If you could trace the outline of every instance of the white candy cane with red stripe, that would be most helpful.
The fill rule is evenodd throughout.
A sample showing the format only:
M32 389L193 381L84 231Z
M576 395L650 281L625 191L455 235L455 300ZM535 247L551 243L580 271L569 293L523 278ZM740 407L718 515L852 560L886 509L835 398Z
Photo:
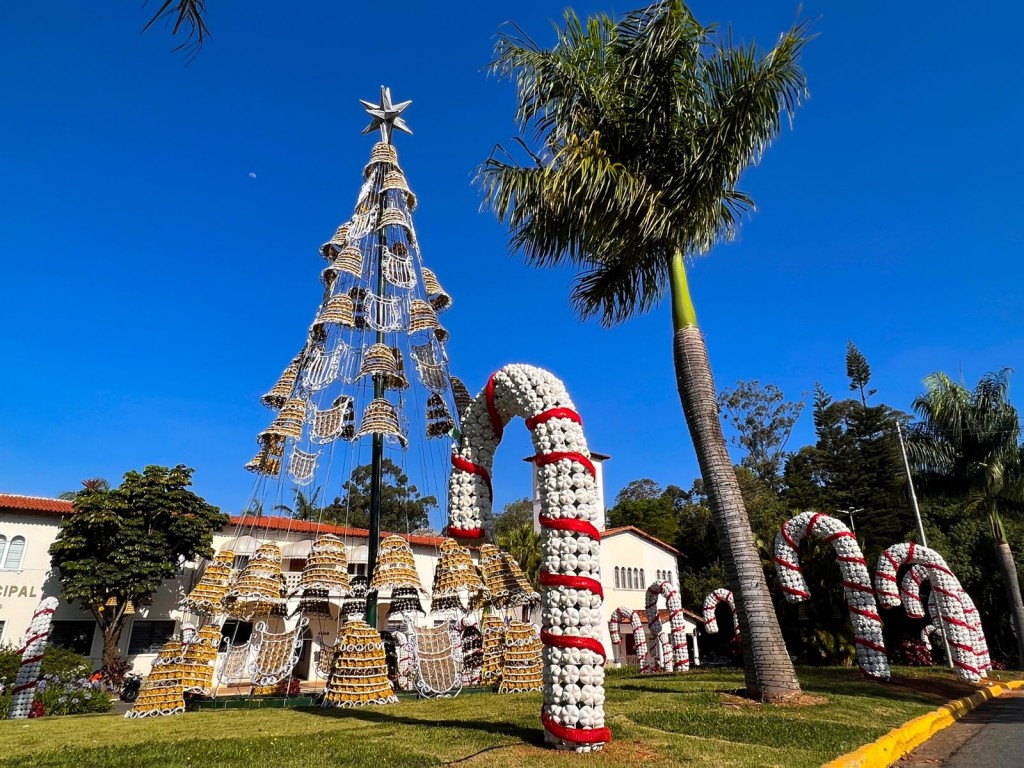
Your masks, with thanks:
M28 717L35 695L41 671L44 650L52 627L52 618L59 601L54 597L47 597L40 602L34 612L21 649L21 663L12 687L12 693L8 719L23 719Z
M935 624L927 624L921 631L920 638L926 650L931 651L932 649L931 635L936 634L941 638L942 634L941 628Z
M703 605L703 618L705 631L710 634L716 634L719 630L717 618L717 605L724 603L728 605L733 617L734 633L739 635L739 626L733 593L729 590L724 588L717 588L706 596Z
M613 611L609 620L609 631L614 649L620 647L621 639L620 624L629 623L633 630L635 652L641 671L645 671L646 658L648 653L648 644L640 612L623 607L619 607Z
M466 407L461 422L461 439L452 457L453 468L450 479L448 534L463 539L482 539L492 517L491 473L494 455L506 425L515 416L521 416L532 434L541 506L540 521L543 531L543 560L539 578L542 589L542 641L544 645L544 699L541 715L546 741L559 749L581 752L595 750L612 738L605 724L604 699L603 591L600 574L600 531L594 526L599 517L596 475L579 416L562 382L549 372L527 365L508 365L492 375L483 391Z
M971 644L977 659L976 667L983 673L992 667L989 655L987 643L978 612L971 597L961 586L958 596L964 612L964 617L971 630ZM921 584L926 580L930 582L931 571L922 564L915 564L905 573L901 583L900 592L907 615L913 618L923 618L925 613L921 598ZM932 623L941 629L941 620L936 598L936 590L930 592L928 604Z
M652 583L647 589L645 604L649 630L654 637L660 636L662 627L658 607L659 598L664 596L669 614L671 651L671 656L662 653L662 665L665 671L688 671L690 665L689 650L686 640L684 615L679 594L673 585L663 579Z
M854 632L858 663L865 674L875 678L889 679L890 673L874 591L864 557L855 536L843 522L824 513L804 512L783 523L775 539L774 558L782 590L788 603L798 603L807 600L810 594L799 563L799 544L806 537L817 537L830 544L836 554L843 580L844 593Z
M893 607L901 604L901 594L898 590L897 571L904 565L921 564L927 568L932 589L936 595L945 625L946 638L951 648L954 666L960 679L967 682L978 682L983 674L973 645L974 627L967 621L960 595L962 587L941 556L934 550L911 543L900 543L892 546L883 551L878 560L875 579L875 588L882 605Z

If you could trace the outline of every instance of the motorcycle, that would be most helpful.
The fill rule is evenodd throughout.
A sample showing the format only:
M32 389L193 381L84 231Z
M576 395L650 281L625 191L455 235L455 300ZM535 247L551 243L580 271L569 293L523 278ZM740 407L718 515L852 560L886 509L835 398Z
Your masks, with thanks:
M120 692L120 699L127 703L134 703L138 698L143 678L141 674L134 672L130 672L125 675Z

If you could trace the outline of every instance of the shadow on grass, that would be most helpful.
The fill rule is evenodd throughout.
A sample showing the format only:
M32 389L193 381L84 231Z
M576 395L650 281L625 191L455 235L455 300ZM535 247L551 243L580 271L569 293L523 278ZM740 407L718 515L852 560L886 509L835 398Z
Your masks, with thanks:
M434 727L473 730L499 736L505 736L518 739L528 744L540 747L544 746L543 730L539 723L534 727L527 727L507 721L468 720L442 720L426 718L414 718L390 713L385 710L362 708L305 707L296 709L301 712L331 718L350 718L367 722L381 724L406 725L414 727Z

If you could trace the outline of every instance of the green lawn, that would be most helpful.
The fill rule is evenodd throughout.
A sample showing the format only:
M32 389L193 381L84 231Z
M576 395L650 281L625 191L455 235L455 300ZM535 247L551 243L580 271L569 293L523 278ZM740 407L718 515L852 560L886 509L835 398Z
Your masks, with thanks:
M560 755L543 747L539 719L540 695L468 695L448 701L413 701L372 709L208 711L173 717L128 721L115 714L0 722L0 766L31 766L35 768L82 768L116 766L148 766L241 768L365 766L369 768L442 765L489 766L609 766L628 765L747 766L754 768L817 766L956 696L970 692L943 670L896 670L897 683L881 684L864 681L855 669L802 669L798 671L806 692L826 698L827 702L796 707L755 706L721 695L740 688L743 676L736 670L699 670L676 677L610 673L606 706L615 741L593 756Z

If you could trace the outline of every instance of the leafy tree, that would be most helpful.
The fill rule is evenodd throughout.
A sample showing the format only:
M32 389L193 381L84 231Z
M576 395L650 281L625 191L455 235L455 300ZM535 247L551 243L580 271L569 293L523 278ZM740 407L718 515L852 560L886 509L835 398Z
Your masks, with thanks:
M655 481L647 479L633 481L620 491L616 498L616 504L607 511L607 523L610 527L632 525L661 540L670 543L676 540L678 533L678 525L676 517L675 495L662 490Z
M110 491L110 484L105 478L91 478L86 480L82 481L83 488L92 490L105 491ZM62 500L73 501L77 498L79 491L65 491L59 494L58 498Z
M531 158L523 164L501 147L482 165L479 176L492 209L511 228L511 246L535 266L571 266L580 270L571 297L581 318L599 317L604 325L613 325L650 310L668 292L671 298L677 385L707 491L743 629L747 692L752 696L771 700L800 690L774 616L719 419L712 373L687 283L685 260L706 254L715 244L733 235L754 202L737 184L743 171L762 156L780 130L783 116L792 117L805 93L805 74L798 60L809 33L801 23L783 34L771 51L763 52L753 45L733 47L731 37L699 24L682 0L663 0L614 20L602 14L583 21L569 9L555 46L545 50L517 30L499 34L494 69L517 84L519 141Z
M528 498L524 497L505 504L502 512L495 516L494 527L495 535L499 537L526 524L533 526L533 502Z
M382 464L382 490L380 502L381 531L408 532L428 527L430 510L437 506L437 499L433 496L421 496L417 487L409 483L409 479L402 469L390 459L385 457ZM344 495L338 498L322 511L322 520L368 529L370 516L370 492L372 468L369 463L355 468L349 479L342 487Z
M542 555L542 537L534 530L532 519L495 536L499 547L514 557L535 588L539 587L538 579Z
M794 426L802 412L804 406L803 402L786 402L782 391L772 384L762 386L758 380L739 382L734 390L723 389L719 396L718 403L725 423L731 426L735 433L731 439L732 443L743 451L741 465L748 468L762 481L776 490L780 489L783 464L787 456L785 449Z
M848 340L846 359L846 372L850 382L849 386L850 390L859 392L863 407L867 407L867 397L876 394L877 390L873 389L867 389L871 376L871 370L865 356L861 353L852 340Z
M972 391L953 381L945 373L934 373L925 379L926 391L914 399L913 408L922 421L910 435L909 453L923 481L921 490L935 497L958 501L964 518L977 516L986 521L995 551L995 563L1004 586L1006 601L1017 628L1018 660L1024 664L1024 613L1017 569L1003 517L1006 513L1019 514L1024 499L1024 449L1018 443L1020 436L1020 416L1008 399L1009 369L984 375Z
M125 610L129 601L136 605L159 589L163 581L174 577L181 562L212 555L212 535L228 523L228 517L190 490L192 469L179 465L173 468L146 466L142 473L131 471L125 474L121 485L115 489L86 486L74 498L75 513L65 519L50 550L52 568L58 569L64 599L77 601L94 615L103 636L103 664L108 667L117 659L119 639L125 623ZM116 599L116 606L105 605L111 598Z

